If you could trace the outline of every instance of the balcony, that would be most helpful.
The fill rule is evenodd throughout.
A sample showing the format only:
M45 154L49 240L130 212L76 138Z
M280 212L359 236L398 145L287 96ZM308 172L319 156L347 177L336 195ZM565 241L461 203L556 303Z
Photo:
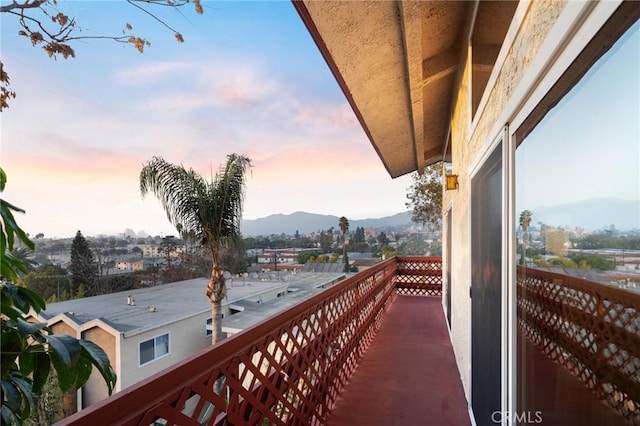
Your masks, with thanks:
M272 317L179 364L57 423L63 425L116 424L120 425L327 424L423 424L427 418L430 424L469 425L468 411L441 304L442 282L441 259L434 257L395 257L358 274L295 306ZM583 393L565 395L577 408L574 414L594 415L594 410L607 418L637 422L640 384L640 295L580 280L523 268L518 273L519 331L528 349L541 356L529 368L543 368L578 384ZM548 419L554 413L551 406L545 415Z

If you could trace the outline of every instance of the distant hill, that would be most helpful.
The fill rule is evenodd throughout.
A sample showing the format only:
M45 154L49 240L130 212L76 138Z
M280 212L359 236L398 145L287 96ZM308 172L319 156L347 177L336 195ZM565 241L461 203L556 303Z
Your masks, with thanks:
M243 220L241 226L241 232L244 237L257 236L266 236L284 233L290 235L294 235L296 231L302 234L328 229L333 226L336 230L339 228L338 224L339 220L339 216L317 214L299 211L291 214L275 214L262 218L251 220ZM357 220L353 220L349 219L349 229L352 231L359 227L378 229L390 227L407 225L411 224L411 212L409 211L385 217Z
M617 198L595 198L576 202L552 206L545 206L533 209L532 225L537 226L538 222L553 226L560 226L579 227L590 230L597 230L608 228L613 224L617 230L625 230L640 229L640 200L628 200Z

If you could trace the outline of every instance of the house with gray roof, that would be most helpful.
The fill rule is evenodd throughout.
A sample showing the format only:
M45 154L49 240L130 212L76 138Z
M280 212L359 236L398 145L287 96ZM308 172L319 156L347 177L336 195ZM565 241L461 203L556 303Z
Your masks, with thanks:
M49 304L46 310L38 314L32 313L39 321L46 321L56 334L65 334L92 341L102 347L107 354L118 378L115 391L118 392L195 354L211 345L211 305L206 295L207 278L199 278L184 281L142 288L128 291L70 300ZM345 278L344 273L279 273L254 279L247 277L236 277L227 279L227 296L223 303L223 331L229 335L237 333L270 316L319 292ZM80 410L107 397L107 387L95 369L88 382L77 394L76 407Z

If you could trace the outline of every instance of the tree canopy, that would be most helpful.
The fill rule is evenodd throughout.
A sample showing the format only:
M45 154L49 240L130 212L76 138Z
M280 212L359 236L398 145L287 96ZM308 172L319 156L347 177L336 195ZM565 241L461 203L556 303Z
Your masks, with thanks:
M0 277L9 281L14 281L18 278L19 274L28 272L26 265L13 255L14 245L16 237L28 248L32 250L35 248L35 244L29 239L27 235L18 225L14 217L14 213L24 213L24 210L10 203L3 199L0 199L0 211L3 226L0 229L0 251L2 254L2 261L0 264ZM7 175L1 167L0 169L0 192L4 191L7 180Z
M349 229L349 223L348 219L344 216L339 218L339 227L341 231L341 236L343 248L343 253L344 271L348 273L349 267L349 261L347 255L346 238L346 234Z
M519 217L519 223L522 230L523 240L520 263L525 266L526 262L526 255L527 245L529 241L529 234L528 230L530 226L532 219L532 212L529 210L523 210Z
M415 223L420 223L432 229L437 228L440 224L442 213L442 198L443 194L442 175L442 169L440 163L426 167L422 173L415 172L411 175L412 179L412 184L408 189L407 200L406 207L413 210L412 219Z
M75 295L81 285L86 289L92 287L97 278L97 274L98 270L95 257L87 241L79 229L72 243L70 256L71 264L70 269L72 276L72 292L71 296Z
M162 157L155 157L144 165L140 175L140 189L142 196L152 192L161 203L170 222L182 232L192 233L197 244L209 249L213 264L206 294L212 305L212 343L222 340L221 315L221 303L226 294L225 280L221 266L222 250L238 243L240 239L240 224L242 216L246 178L246 172L251 166L251 161L248 157L234 153L227 156L227 162L218 171L211 181L208 181L192 169L186 169L181 165L176 165L166 162Z

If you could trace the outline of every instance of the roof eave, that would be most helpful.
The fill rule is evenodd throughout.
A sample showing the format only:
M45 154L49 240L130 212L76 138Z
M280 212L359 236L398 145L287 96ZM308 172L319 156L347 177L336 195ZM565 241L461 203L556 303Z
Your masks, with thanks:
M405 52L402 17L399 4L395 2L305 2L301 0L293 0L293 4L344 94L369 140L390 176L394 178L418 170L419 164L415 140L410 88L407 79L407 60ZM369 45L362 40L370 35L363 26L375 29L375 40ZM357 29L349 22L359 18ZM344 37L344 32L348 32L351 27L350 37Z

